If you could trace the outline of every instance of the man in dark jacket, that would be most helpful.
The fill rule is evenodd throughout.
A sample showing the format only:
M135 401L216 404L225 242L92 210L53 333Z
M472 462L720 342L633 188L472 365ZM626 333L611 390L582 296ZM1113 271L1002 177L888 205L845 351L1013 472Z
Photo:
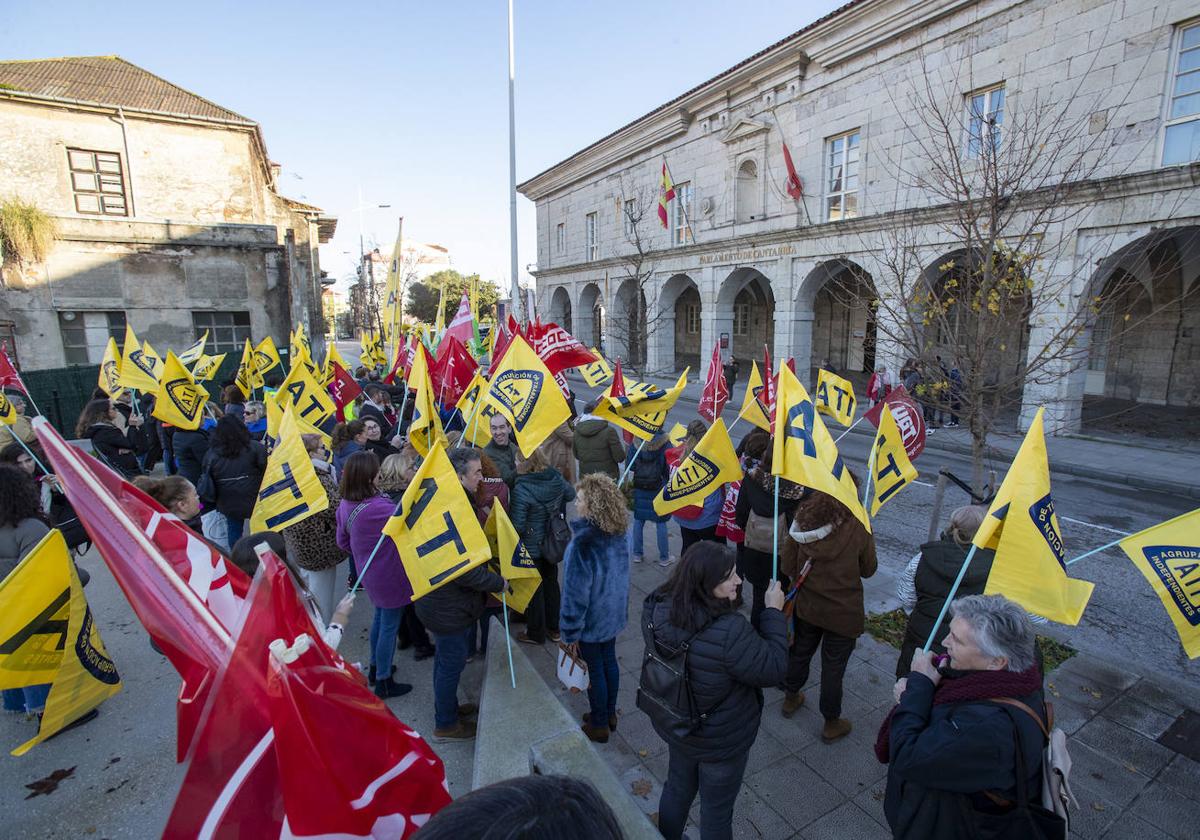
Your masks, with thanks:
M619 433L606 421L593 415L599 400L593 399L585 406L585 414L581 416L575 428L575 435L573 446L575 455L579 462L579 477L593 473L602 473L610 476L615 482L619 477L626 455Z
M471 628L484 612L488 593L499 593L507 588L506 581L483 564L440 586L414 602L417 615L433 638L435 647L434 662L435 726L433 739L438 742L469 740L475 738L476 724L460 718L477 711L473 704L459 705L457 695L459 681L466 662ZM451 451L451 460L468 498L473 496L482 475L478 451L457 447Z
M174 429L172 436L172 448L178 474L190 481L194 486L198 483L202 464L209 448L209 431L215 422L208 418L201 426L194 430Z
M1023 608L1002 596L973 595L955 600L946 648L950 657L949 666L939 670L928 651L917 651L911 673L896 684L898 703L880 729L875 748L877 758L890 766L883 810L896 839L975 837L975 813L995 815L1008 813L1017 797L1017 773L1022 774L1033 801L1040 801L1042 752L1045 744L1042 728L1047 717L1042 696L1042 675L1035 660L1033 628ZM997 803L994 796L1009 801L1007 805Z
M484 453L488 455L495 464L500 473L501 477L511 490L514 486L516 475L516 465L519 458L518 448L512 437L512 429L506 418L498 414L491 416L489 423L489 431L492 439L483 449Z

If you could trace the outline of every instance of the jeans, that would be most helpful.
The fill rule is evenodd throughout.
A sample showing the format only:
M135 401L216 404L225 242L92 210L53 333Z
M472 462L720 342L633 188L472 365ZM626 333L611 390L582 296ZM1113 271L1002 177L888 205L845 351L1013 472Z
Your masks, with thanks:
M369 635L369 642L377 677L381 680L390 677L403 608L382 608L376 607Z
M635 518L632 523L629 545L631 554L640 557L644 555L644 540L643 536L644 526L651 520L643 520ZM656 532L657 544L660 561L665 561L669 556L669 551L667 521L653 522Z
M243 535L245 521L241 519L237 519L231 518L222 514L226 522L226 537L228 548L232 552L234 546Z
M821 651L820 712L827 721L841 717L843 691L842 683L847 664L856 645L856 639L840 635L816 626L796 617L794 621L794 638L789 653L788 672L784 682L785 690L793 693L798 691L807 683L811 659L820 645Z
M716 536L716 532L717 524L701 529L693 529L686 527L681 524L680 527L682 547L681 548L681 556L687 549L691 545L697 542L704 541L710 541L718 543L722 545L726 545L726 538Z
M469 629L468 646L468 656L482 655L486 654L492 617L497 617L503 624L503 609L499 606L487 606L481 618Z
M668 775L661 794L659 812L659 829L665 840L678 840L682 837L690 808L698 792L700 796L700 840L729 840L732 836L732 819L734 806L740 789L747 762L749 750L737 756L721 761L699 761L689 756L684 748L670 745Z
M558 565L535 557L534 562L542 578L542 584L532 598L526 611L526 632L528 637L538 642L545 642L548 632L557 634L559 627L561 593L558 584Z
M324 622L328 624L342 593L339 590L339 566L321 571L310 571L301 569L300 573L306 585L315 598Z
M52 684L39 684L25 687L2 690L4 711L32 713L43 711Z
M469 628L458 632L449 634L433 633L435 648L433 675L435 702L435 727L442 730L454 727L458 722L458 700L457 693L460 678L466 663L469 632Z
M588 698L590 702L591 726L608 726L608 720L616 715L619 680L619 670L615 650L615 638L600 642L587 642L583 641L579 642L580 653L588 666L589 678Z

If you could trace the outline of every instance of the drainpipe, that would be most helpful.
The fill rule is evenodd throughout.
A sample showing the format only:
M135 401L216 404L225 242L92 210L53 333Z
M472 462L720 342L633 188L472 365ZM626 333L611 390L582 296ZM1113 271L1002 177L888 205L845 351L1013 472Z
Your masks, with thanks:
M122 108L118 107L118 116L122 131L122 136L126 165L125 169L127 177L128 187L128 206L130 218L136 218L136 213L134 199L134 193L132 181L132 163L128 145L127 132L127 123Z

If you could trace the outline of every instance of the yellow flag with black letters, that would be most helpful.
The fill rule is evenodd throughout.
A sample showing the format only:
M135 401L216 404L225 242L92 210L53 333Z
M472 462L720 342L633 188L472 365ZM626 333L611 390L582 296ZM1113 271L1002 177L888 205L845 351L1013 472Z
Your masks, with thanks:
M1187 656L1193 659L1200 657L1200 508L1122 539L1119 545L1150 584L1162 602L1178 633Z
M327 349L326 356L322 370L322 384L327 387L334 380L335 374L335 366L339 366L344 370L350 373L350 369L338 350L334 342L329 342Z
M297 421L303 431L307 431L306 426L329 439L336 422L336 407L327 391L316 378L312 369L298 359L293 359L292 367L275 396L280 408L285 410L289 405L294 406Z
M254 351L248 339L244 343L243 351L238 370L235 376L235 383L245 398L250 399L254 388L260 387L263 383L262 378L256 367L254 359Z
M779 388L776 398L775 434L772 457L773 473L793 482L824 492L840 502L871 532L869 517L858 497L856 485L831 436L806 390L787 365L781 365L779 375Z
M570 417L570 410L562 393L549 370L521 335L513 339L500 363L492 373L485 403L507 419L512 427L520 450L527 457L561 425Z
M853 425L856 406L856 401L852 383L825 369L819 369L818 379L814 394L814 402L819 412L834 419L843 426Z
M723 419L718 417L692 451L679 465L672 475L668 483L653 500L654 511L661 516L690 505L701 505L708 496L728 482L739 480L743 477L743 471Z
M252 532L271 530L277 531L294 524L328 508L328 497L318 477L301 437L301 431L296 421L294 405L288 405L283 412L276 444L269 455L266 468L250 520Z
M872 484L871 517L875 516L883 504L918 476L918 472L907 455L902 435L887 403L884 403L875 440L868 461Z
M15 425L18 416L16 410L4 392L0 389L0 424L7 425Z
M193 377L198 381L210 381L216 374L227 355L226 353L222 353L215 356L204 354L199 357L191 369Z
M144 359L148 362L152 371L152 375L157 381L161 376L164 362L153 347L147 340L143 340L142 345L142 351Z
M282 364L279 354L272 337L268 335L253 348L253 357L256 370L259 377L277 367Z
M973 541L978 548L991 548L996 552L983 594L1001 594L1020 604L1027 610L1050 620L1077 625L1094 589L1093 583L1068 577L1065 565L1065 552L1051 494L1049 468L1044 436L1043 407L1039 409Z
M668 411L658 409L644 410L642 406L651 404L650 400L661 401L668 392L655 384L626 380L626 395L643 395L635 397L633 403L621 403L622 397L612 395L611 391L599 400L593 415L598 418L603 419L629 432L640 439L648 441L661 432L666 422ZM627 406L634 405L620 410L615 406Z
M760 395L764 387L764 383L756 362L752 362L752 366L738 417L743 417L757 427L765 431L771 432L771 425L770 418L764 405L760 399Z
M414 601L489 560L492 554L488 541L441 441L436 441L405 492L395 513L382 529L394 542L412 587Z
M77 572L60 530L51 530L0 584L0 688L6 689L51 683L37 736L11 752L17 757L72 723L121 690L121 680L94 623Z
M147 356L143 348L143 344L139 342L132 328L127 323L119 371L119 383L122 387L151 393L157 389L158 383L155 373L153 358Z
M204 351L209 333L206 329L204 333L200 338L178 355L179 360L186 365L191 364L199 359L204 355Z
M507 605L523 615L542 582L541 576L528 551L520 539L503 506L497 500L492 505L484 530L488 538L493 556L499 560L500 574L510 585L513 591L506 598Z
M311 347L304 328L303 324L299 324L289 335L289 354L290 364L294 365L297 358L303 355L311 356Z
M680 423L676 422L667 433L672 447L680 446L683 442L687 435L687 429Z
M203 419L204 406L209 396L207 390L196 383L192 375L172 351L168 351L168 355L160 382L155 393L156 397L152 415L163 422L180 429L194 430L199 427Z
M588 385L592 387L597 387L605 384L613 378L613 371L601 353L594 346L591 350L596 360L580 368L583 377Z
M120 382L121 356L114 338L110 337L101 363L98 378L98 387L111 397L115 397L122 389Z
M465 423L464 434L467 443L476 446L485 446L491 441L490 428L491 413L485 412L486 405L484 400L489 384L477 369L472 380L464 391L456 406Z
M608 395L604 398L619 415L626 416L633 414L645 415L668 412L678 400L686 384L690 366L680 376L675 385L668 390L651 383L627 382L625 395L618 396Z
M426 361L427 355L423 352L418 352L410 370L409 381L415 389L413 401L413 413L408 432L408 440L421 455L426 455L438 441L444 446L448 444L433 395L433 390Z

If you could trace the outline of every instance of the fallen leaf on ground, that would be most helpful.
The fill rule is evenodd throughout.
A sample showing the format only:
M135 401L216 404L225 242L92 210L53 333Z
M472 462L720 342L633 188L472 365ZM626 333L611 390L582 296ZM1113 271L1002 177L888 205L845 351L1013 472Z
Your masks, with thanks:
M651 782L644 778L640 778L631 783L631 791L635 796L646 797L651 793L653 786Z
M76 766L65 769L57 769L47 776L24 786L32 791L32 792L24 798L30 799L40 795L46 795L56 790L60 782L73 776Z
M648 753L648 750L644 749L642 749L638 751L638 755L643 758L647 757Z
M1101 812L1106 810L1105 806L1099 802L1094 802L1091 807L1095 810Z

